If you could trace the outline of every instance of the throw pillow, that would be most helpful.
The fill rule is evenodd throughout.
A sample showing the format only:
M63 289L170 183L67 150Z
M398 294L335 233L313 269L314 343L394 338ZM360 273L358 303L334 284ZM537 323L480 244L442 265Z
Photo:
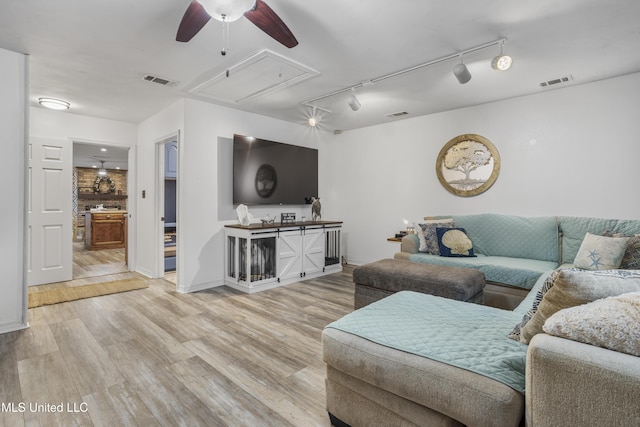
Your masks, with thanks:
M588 303L603 298L630 292L640 291L640 270L611 270L595 271L563 269L559 271L552 287L544 296L536 312L521 330L520 341L526 344L537 334L543 332L542 326L551 315L563 309Z
M471 241L468 237L464 228L436 228L437 238L440 255L448 257L475 257L473 250L473 245Z
M640 292L635 292L598 300L581 306L564 309L554 314L544 323L543 330L552 335L633 355L640 356Z
M418 236L420 243L419 252L435 255L440 255L436 230L437 227L446 228L451 228L455 227L454 222L452 218L447 218L449 219L426 220L425 223L418 224Z
M629 237L626 250L624 254L619 268L624 269L640 269L640 234L636 234L632 236L624 236L620 234L611 231L607 231L602 235L610 237Z
M558 275L559 270L554 270L545 280L541 288L537 292L531 308L524 314L522 319L520 323L516 325L508 336L508 337L517 341L520 341L521 330L530 320L536 312L544 296L553 285L555 280Z
M599 236L587 232L573 263L576 267L588 270L607 270L619 268L626 249L629 238L625 237L615 237Z

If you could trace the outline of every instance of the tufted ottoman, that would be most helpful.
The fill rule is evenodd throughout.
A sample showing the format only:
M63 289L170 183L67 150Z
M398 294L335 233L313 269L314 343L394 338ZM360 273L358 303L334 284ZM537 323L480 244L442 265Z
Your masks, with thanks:
M425 264L396 259L384 259L357 267L353 270L353 280L355 284L354 309L357 309L400 291L407 290L434 295L467 302L483 304L483 291L485 284L485 276L480 270L466 268Z

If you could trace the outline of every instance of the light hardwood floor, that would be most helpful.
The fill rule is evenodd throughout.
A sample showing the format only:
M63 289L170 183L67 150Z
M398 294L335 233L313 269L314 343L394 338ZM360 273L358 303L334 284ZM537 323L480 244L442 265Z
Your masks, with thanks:
M148 280L150 286L146 289L30 309L29 313L30 329L0 336L0 403L0 425L13 426L33 425L52 426L152 426L330 426L325 410L324 378L325 368L321 354L321 331L327 324L351 311L353 307L352 268L346 266L343 272L249 295L224 287L191 294L177 294L174 284L166 280Z

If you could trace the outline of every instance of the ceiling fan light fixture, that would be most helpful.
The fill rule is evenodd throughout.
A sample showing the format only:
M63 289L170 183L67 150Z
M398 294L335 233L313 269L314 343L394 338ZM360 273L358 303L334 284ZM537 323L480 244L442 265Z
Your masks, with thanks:
M69 102L57 99L51 98L39 98L38 101L39 104L46 108L57 110L66 110L70 108Z
M460 84L465 84L470 81L471 77L472 77L470 72L466 66L462 61L462 55L461 57L461 62L455 65L453 69L453 73L454 75L457 79Z
M257 0L199 0L199 2L210 16L219 21L228 22L232 22L241 18L244 14L246 12L254 8Z

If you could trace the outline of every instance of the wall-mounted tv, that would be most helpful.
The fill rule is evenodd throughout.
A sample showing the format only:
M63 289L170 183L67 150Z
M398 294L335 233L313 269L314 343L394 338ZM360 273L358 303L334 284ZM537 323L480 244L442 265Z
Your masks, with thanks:
M292 205L309 203L310 198L318 196L318 150L304 147L239 135L234 135L233 142L233 203L250 205L263 204L283 204Z

